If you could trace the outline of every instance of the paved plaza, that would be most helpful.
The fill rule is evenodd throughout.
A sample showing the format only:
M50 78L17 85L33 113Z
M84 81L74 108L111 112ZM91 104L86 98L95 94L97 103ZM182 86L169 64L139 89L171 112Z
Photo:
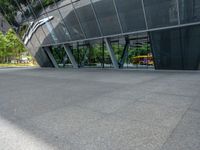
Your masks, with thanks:
M48 69L32 68L14 69L0 69L0 150L200 150L200 71L165 71L143 70L82 69L74 70L76 69Z

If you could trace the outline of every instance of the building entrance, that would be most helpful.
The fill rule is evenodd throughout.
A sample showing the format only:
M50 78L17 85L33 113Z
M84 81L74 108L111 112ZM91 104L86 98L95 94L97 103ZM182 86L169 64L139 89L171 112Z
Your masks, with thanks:
M149 38L147 34L140 34L136 35L123 37L111 38L107 40L103 39L86 42L78 42L71 45L68 44L67 49L71 51L72 56L76 63L78 68L117 68L124 69L154 69L153 53L151 48L151 44ZM59 67L64 68L73 67L69 57L66 51L66 46L62 45L54 46L50 48L52 54L55 60Z

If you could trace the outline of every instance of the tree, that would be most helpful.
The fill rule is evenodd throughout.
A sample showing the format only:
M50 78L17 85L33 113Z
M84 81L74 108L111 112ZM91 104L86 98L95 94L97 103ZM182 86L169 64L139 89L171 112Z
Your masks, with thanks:
M8 61L15 58L15 59L19 59L20 56L22 52L25 52L26 50L24 46L16 35L17 34L13 31L15 30L9 29L5 36L5 37L7 41L6 44L7 42L6 47L7 62Z
M26 51L26 49L19 39L16 35L14 31L15 30L9 29L7 33L5 34L7 35L3 35L2 31L1 33L0 31L0 63L9 63L12 59L19 60L22 53Z
M4 36L2 32L0 30L0 62L3 62L5 49L6 43L5 37Z

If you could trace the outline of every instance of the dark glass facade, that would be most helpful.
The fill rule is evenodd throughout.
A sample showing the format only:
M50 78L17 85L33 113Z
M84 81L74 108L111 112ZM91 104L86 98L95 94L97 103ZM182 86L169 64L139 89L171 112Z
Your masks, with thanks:
M198 0L179 0L179 4L180 16L181 23L190 23L200 21L200 1Z
M74 53L76 53L78 45L82 42L90 45L95 40L101 40L107 38L111 40L116 38L123 38L125 42L120 42L127 46L127 39L130 40L131 36L141 33L149 33L151 48L153 52L155 65L156 69L198 69L199 59L199 47L198 37L200 37L199 27L200 21L200 0L24 0L0 1L0 11L20 37L24 43L38 62L41 67L48 67L52 66L52 61L47 54L42 48L52 46L61 46L64 44L68 44L74 49ZM114 53L119 58L116 60L120 61L120 57L119 54L126 56L131 62L131 58L124 47L124 52ZM90 52L92 49L88 47L84 48L89 50L87 58L90 58L87 63L93 64ZM132 51L130 47L134 46L130 44L128 52ZM134 47L138 47L137 43ZM128 63L128 59L124 62ZM118 52L116 49L114 52Z
M160 31L151 32L150 35L151 35L151 39L153 50L155 63L156 65L156 69L169 69L188 70L195 70L199 69L200 65L200 48L199 50L200 45L199 40L200 42L200 35L199 37L200 30L200 26L190 26L192 27L187 27Z

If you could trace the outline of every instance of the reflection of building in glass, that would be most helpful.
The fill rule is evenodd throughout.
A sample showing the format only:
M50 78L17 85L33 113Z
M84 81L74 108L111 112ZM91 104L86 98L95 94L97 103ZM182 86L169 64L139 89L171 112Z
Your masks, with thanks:
M199 0L30 0L16 0L0 2L0 11L20 36L32 54L42 67L46 67L53 66L57 67L62 66L68 66L65 64L71 64L75 67L89 66L102 67L115 67L115 68L144 66L140 64L146 64L150 66L154 64L156 69L198 69L200 62L200 9L200 4ZM152 53L154 62L137 64L134 58L141 58L140 62L144 62L152 59L147 56Z
M9 27L8 23L7 23L1 14L0 15L0 31L4 33L6 33L8 31Z
M30 22L30 24L26 32L23 36L22 38L24 42L24 43L26 46L33 35L35 31L36 32L37 29L44 24L54 18L52 17L54 16L51 16L40 20L36 22Z

